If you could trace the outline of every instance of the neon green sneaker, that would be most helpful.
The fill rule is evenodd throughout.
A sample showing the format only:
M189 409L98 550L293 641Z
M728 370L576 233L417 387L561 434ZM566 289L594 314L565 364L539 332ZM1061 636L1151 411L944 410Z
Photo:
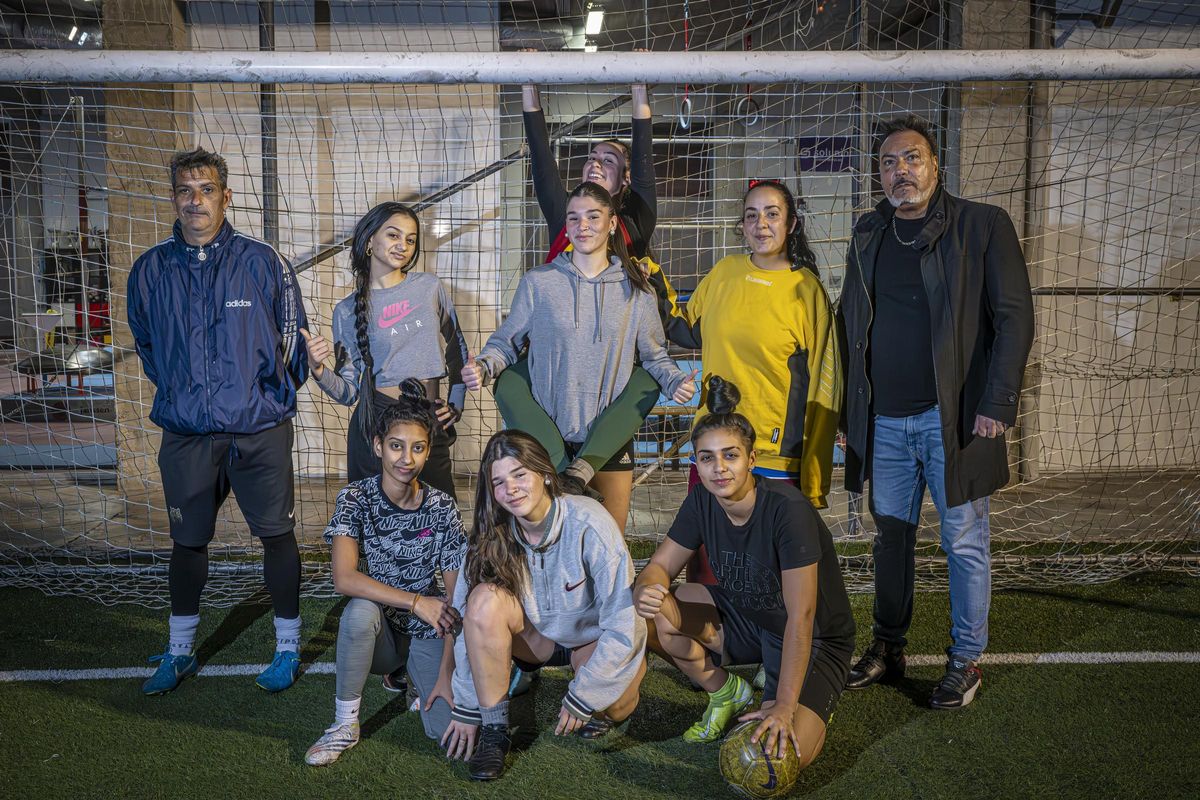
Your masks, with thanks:
M729 673L729 677L723 687L715 693L711 693L709 703L701 719L692 725L683 735L685 741L696 743L705 743L718 741L735 717L751 704L753 697L751 685L733 673Z

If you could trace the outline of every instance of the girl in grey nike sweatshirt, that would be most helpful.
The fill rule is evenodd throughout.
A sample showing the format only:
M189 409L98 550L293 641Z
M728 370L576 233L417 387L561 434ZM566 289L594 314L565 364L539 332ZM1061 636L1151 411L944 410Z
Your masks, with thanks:
M485 447L481 467L474 529L469 537L462 579L455 584L452 604L463 616L463 634L456 639L452 724L446 739L451 755L472 749L460 747L460 737L474 737L476 725L506 730L510 662L498 656L508 651L522 668L569 665L576 670L562 702L557 733L602 733L610 724L625 719L636 707L640 682L645 670L646 624L635 612L632 601L633 565L621 535L604 507L586 497L562 495L547 452L529 434L512 430L496 433Z

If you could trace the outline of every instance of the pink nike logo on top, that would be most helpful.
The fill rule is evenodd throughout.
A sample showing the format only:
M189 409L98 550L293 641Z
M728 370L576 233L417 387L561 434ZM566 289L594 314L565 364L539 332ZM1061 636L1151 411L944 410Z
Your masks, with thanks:
M417 309L407 300L401 302L391 304L384 308L379 318L378 325L384 328L391 327L401 321Z
M586 582L586 577L572 586L569 582L565 583L565 590L568 592L572 591L580 586Z

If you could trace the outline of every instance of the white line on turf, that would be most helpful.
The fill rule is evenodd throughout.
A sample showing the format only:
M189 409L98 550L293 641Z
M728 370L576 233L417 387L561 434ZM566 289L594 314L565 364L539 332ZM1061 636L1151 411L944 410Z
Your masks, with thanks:
M0 671L0 683L27 682L55 682L146 678L153 674L155 667L124 667L119 668L24 670ZM268 664L236 664L232 665L204 665L197 675L201 677L219 677L257 675L269 666ZM335 674L335 664L331 662L319 662L308 665L305 671L314 674Z
M1200 652L1138 651L1118 652L997 653L984 654L980 662L985 665L1100 665L1200 663ZM155 670L149 667L30 670L0 671L0 683L35 682L62 682L146 678ZM198 674L201 677L220 677L258 675L268 664L235 664L231 665L204 665ZM907 656L907 663L913 667L940 666L945 663L945 655L912 654ZM307 665L306 672L313 674L335 674L335 664L331 662L318 662Z

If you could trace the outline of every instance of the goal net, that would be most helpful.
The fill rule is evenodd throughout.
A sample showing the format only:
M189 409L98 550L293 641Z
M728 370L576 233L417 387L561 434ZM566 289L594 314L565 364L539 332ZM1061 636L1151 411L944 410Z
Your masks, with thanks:
M297 267L311 323L328 334L333 306L353 290L345 241L359 216L379 201L398 199L421 208L424 254L417 269L437 273L450 289L473 353L495 329L522 272L542 262L550 241L529 181L519 85L474 83L295 83L0 82L0 584L165 606L168 522L156 460L160 432L147 418L155 390L141 370L125 318L124 286L134 259L169 234L174 219L166 165L174 151L203 146L229 161L233 226L272 243ZM659 208L652 248L683 300L720 257L745 250L734 224L750 180L780 178L797 192L825 287L838 298L851 225L880 199L871 137L879 119L913 111L934 123L947 190L1005 207L1021 235L1035 293L1037 334L1017 423L1008 436L1013 482L992 499L993 574L996 586L1102 581L1150 568L1197 571L1200 560L1200 354L1200 83L1195 79L899 82L882 57L876 75L861 83L742 83L734 72L715 84L665 84L650 73ZM459 53L576 50L710 53L777 51L964 51L1041 49L1060 53L1200 46L1200 14L1185 0L1121 4L903 0L764 2L577 3L428 0L409 3L227 3L108 0L102 3L26 4L23 17L4 10L0 32L10 49L216 51ZM344 478L348 409L334 404L311 383L302 389L295 423L296 509L308 595L331 594L323 531ZM689 411L662 400L637 437L638 481L627 531L631 541L661 539L687 489ZM591 141L629 137L628 87L567 75L540 88L564 182L576 182ZM217 526L207 604L236 603L261 586L259 550L234 502L226 503ZM825 518L834 532L850 587L870 588L873 526L863 503L845 495L839 465ZM501 423L488 390L470 396L454 453L464 519L470 519L479 450ZM920 585L945 585L935 511L926 504L918 551ZM675 350L676 359L699 366L699 354Z

